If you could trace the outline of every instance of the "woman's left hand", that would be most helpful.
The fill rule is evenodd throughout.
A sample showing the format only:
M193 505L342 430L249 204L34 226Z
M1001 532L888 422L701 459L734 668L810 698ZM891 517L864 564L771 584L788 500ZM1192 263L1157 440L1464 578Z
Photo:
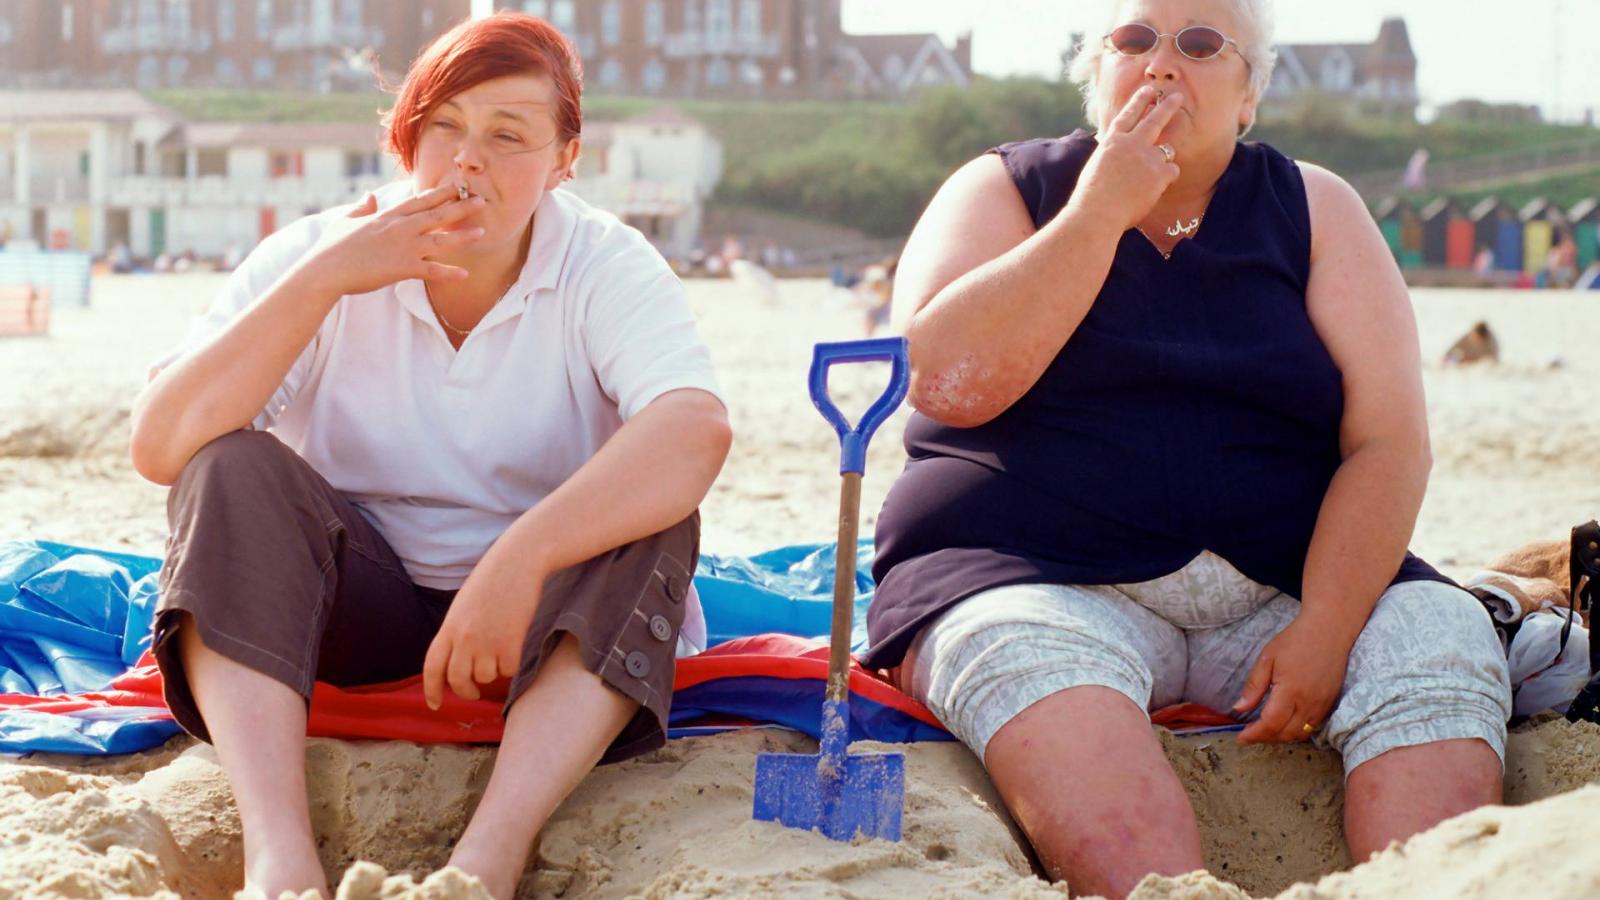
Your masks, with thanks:
M478 686L517 674L524 641L538 607L545 576L527 565L494 564L492 551L472 572L451 603L442 626L429 647L423 669L424 697L430 709L440 708L446 683L459 698L476 701L482 695Z
M1264 647L1247 680L1241 697L1232 710L1237 715L1243 715L1260 704L1264 695L1268 700L1258 719L1238 735L1240 743L1286 743L1307 740L1322 726L1337 700L1342 686L1353 640L1345 640L1336 626L1317 621L1303 613Z

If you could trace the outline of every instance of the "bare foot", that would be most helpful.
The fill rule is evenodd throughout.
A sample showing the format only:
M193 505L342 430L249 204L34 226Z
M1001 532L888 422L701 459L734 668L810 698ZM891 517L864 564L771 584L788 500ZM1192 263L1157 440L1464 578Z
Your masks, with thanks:
M297 854L261 852L247 863L245 893L257 891L266 898L279 898L285 891L299 898L309 892L314 896L326 899L332 896L326 874L314 852Z
M494 900L512 900L530 859L536 862L539 841L536 837L532 849L520 855L516 849L501 846L483 847L471 845L464 840L456 846L447 864L478 878Z

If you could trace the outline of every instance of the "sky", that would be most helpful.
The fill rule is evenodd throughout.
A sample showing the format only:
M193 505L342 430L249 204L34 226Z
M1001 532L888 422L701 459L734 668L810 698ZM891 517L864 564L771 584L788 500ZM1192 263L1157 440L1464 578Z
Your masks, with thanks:
M1279 43L1371 42L1385 16L1404 15L1419 63L1419 91L1426 106L1466 98L1540 105L1549 119L1578 120L1589 107L1600 117L1600 0L1279 0L1277 38ZM1060 73L1060 55L1073 32L1100 28L1101 0L844 0L844 26L850 32L935 31L950 42L962 31L973 31L973 68L988 75L1026 74L1053 77Z

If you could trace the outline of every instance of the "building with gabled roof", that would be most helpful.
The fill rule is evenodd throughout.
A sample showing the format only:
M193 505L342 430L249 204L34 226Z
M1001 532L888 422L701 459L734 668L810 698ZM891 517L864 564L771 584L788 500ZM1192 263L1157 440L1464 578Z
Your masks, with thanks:
M1388 18L1382 23L1377 37L1372 43L1311 43L1278 45L1279 60L1266 96L1269 101L1292 101L1295 97L1311 93L1345 100L1381 114L1414 119L1419 99L1417 84L1417 60L1404 18Z

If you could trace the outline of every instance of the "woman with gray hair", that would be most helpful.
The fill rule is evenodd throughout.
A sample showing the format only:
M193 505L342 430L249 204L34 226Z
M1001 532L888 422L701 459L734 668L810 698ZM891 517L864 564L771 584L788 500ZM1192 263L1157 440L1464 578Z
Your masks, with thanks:
M887 668L977 754L1052 877L1068 879L1075 893L1124 895L1147 873L1178 874L1204 867L1195 815L1149 724L1148 710L1186 701L1234 712L1246 743L1314 742L1342 753L1346 774L1346 836L1357 860L1458 813L1499 800L1510 691L1504 658L1486 613L1471 596L1407 551L1431 466L1416 330L1405 285L1360 198L1339 176L1238 138L1250 128L1273 67L1270 9L1263 0L1120 0L1075 65L1097 132L1005 145L958 170L930 203L901 257L894 302L910 342L914 414L905 433L910 459L879 516L869 666Z

